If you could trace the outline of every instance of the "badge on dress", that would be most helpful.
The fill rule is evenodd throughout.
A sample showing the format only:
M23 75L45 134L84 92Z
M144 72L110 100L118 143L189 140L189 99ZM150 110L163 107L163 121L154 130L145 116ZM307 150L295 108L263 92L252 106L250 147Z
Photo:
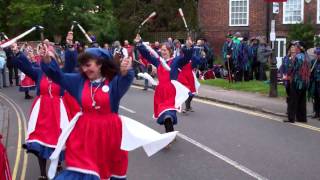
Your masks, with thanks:
M109 92L109 86L105 85L102 87L102 91L105 93Z

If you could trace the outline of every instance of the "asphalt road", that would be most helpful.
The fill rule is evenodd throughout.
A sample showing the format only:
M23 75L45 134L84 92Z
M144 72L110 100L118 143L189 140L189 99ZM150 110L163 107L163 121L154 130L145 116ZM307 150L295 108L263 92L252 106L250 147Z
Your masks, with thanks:
M128 180L192 180L196 179L207 180L240 180L261 179L284 180L316 180L320 179L318 175L320 171L320 129L302 124L293 125L282 123L280 118L233 107L206 101L197 100L192 104L195 112L179 115L179 123L176 129L181 133L175 143L168 149L163 150L149 159L141 149L129 153L129 161ZM122 101L122 106L120 114L130 117L160 132L164 132L164 128L156 124L152 118L153 100L153 92L132 87ZM21 179L34 180L39 176L38 164L35 157L28 155L28 159L24 161L24 153L21 153L17 166L16 159L19 131L24 140L23 122L20 123L20 129L14 109L12 107L10 118L9 157L12 170L16 164L17 179ZM24 94L18 92L16 88L1 89L0 98L2 93L11 98L27 117L32 100L24 100Z

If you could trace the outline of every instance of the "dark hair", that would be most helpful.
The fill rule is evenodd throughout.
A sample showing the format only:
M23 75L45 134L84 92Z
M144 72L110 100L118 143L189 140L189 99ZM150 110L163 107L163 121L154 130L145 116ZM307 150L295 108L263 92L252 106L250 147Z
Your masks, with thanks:
M110 81L112 80L114 76L115 76L119 73L120 69L119 65L116 64L113 59L106 59L95 56L89 53L83 53L79 55L78 60L81 68L81 66L83 66L89 62L91 60L95 60L96 64L98 65L102 65L101 68L101 75L106 78ZM86 76L82 71L80 67L81 74L82 73L85 77Z

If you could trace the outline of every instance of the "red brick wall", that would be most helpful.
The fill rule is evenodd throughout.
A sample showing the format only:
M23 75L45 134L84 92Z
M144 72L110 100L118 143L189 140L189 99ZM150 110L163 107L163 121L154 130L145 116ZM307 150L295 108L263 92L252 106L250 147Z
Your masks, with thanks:
M199 14L199 25L204 37L214 46L215 54L220 55L222 46L225 39L225 35L229 32L233 33L238 31L248 35L249 37L258 36L267 36L267 3L262 0L250 0L249 13L249 26L245 27L229 27L229 0L199 0L198 12ZM276 25L277 37L285 37L289 29L289 25L283 25L282 20L283 6L280 2L280 14L276 15ZM304 20L306 21L309 16L311 18L313 23L316 24L316 14L317 0L312 0L310 4L304 3ZM320 30L320 25L316 25L317 29Z

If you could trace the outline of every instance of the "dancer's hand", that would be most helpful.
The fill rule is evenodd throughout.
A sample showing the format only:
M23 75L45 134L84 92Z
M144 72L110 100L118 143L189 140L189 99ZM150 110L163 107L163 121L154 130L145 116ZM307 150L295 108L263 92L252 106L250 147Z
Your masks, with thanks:
M142 38L141 38L140 34L137 34L135 39L134 40L135 43L139 43L140 42Z
M191 48L193 44L192 38L190 37L188 37L186 41L186 44L187 48Z
M66 43L71 46L73 45L73 32L71 31L69 31L66 38Z
M132 67L132 58L130 57L126 58L125 58L121 61L120 68L120 72L122 76L125 76Z
M42 44L41 48L40 46L40 51L39 53L42 58L42 61L45 63L50 63L52 58L53 58L55 57L53 53L52 52L48 50L48 48L46 44Z
M151 65L152 69L151 75L155 76L157 73L157 68L153 65Z

